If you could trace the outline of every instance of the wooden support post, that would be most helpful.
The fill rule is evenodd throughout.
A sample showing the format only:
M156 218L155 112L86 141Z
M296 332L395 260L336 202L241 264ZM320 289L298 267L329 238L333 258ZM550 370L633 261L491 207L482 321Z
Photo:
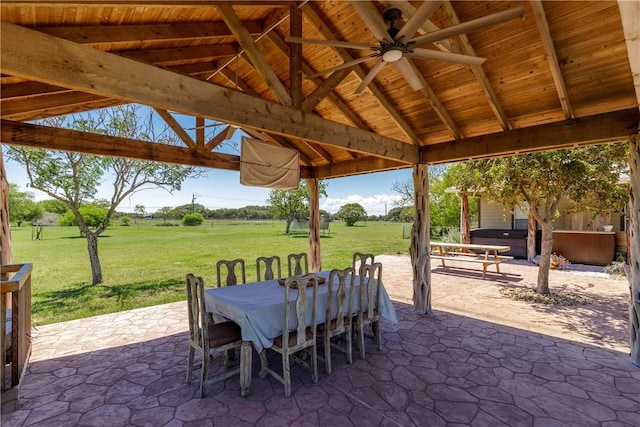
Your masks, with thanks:
M413 271L413 283L414 293L413 297L414 305L414 312L421 314L430 314L432 310L431 305L431 272L429 250L430 233L429 196L428 165L424 164L418 164L413 166L413 175L415 198L415 206L414 223L412 229L410 252Z
M471 244L470 235L470 221L469 198L469 194L465 191L460 192L461 206L461 213L460 236L460 243Z
M8 195L10 187L6 175L3 158L2 148L0 143L0 265L12 264L11 237L9 218Z
M629 240L630 250L628 254L628 258L629 268L627 269L631 295L630 300L629 312L630 328L630 354L632 363L640 367L640 134L630 137L629 148L630 156L629 160L630 172L630 195L629 206L630 210L629 233Z
M322 262L320 246L319 194L319 187L317 179L310 178L306 180L309 191L309 232L308 236L309 248L310 272L319 272L322 266Z

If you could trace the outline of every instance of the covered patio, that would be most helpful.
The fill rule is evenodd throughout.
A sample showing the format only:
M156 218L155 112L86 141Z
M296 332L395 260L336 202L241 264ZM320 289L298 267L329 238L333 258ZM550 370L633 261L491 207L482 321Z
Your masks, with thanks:
M640 412L640 372L629 362L626 319L627 282L594 274L553 271L555 284L593 298L591 306L542 307L495 296L500 287L518 286L535 278L535 266L525 262L505 263L502 274L487 280L469 274L456 276L434 265L433 284L438 296L431 316L416 315L411 306L410 261L406 256L380 256L388 270L385 281L395 305L400 323L383 322L383 349L379 353L370 341L366 359L347 365L342 357L334 357L334 372L327 377L321 369L320 383L312 384L306 371L298 366L293 372L293 398L285 398L278 382L258 379L256 363L251 394L244 399L239 396L237 376L209 387L209 397L202 400L197 397L197 380L189 385L185 381L188 334L186 330L186 303L175 303L36 328L34 352L22 392L20 409L3 417L3 424L14 426L42 425L141 426L220 425L299 426L320 425L423 426L465 425L518 426L635 426ZM463 297L473 304L455 304Z
M384 351L349 368L336 364L337 374L315 386L299 381L294 399L283 401L267 382L256 381L255 397L240 401L232 379L205 405L193 399L195 389L181 383L186 321L181 307L145 316L154 321L137 321L135 312L114 315L113 322L83 320L76 323L88 342L83 354L60 356L60 348L52 348L54 358L36 341L24 393L25 407L8 416L18 424L58 411L82 424L98 424L111 413L117 421L144 424L147 416L158 417L165 410L168 426L174 421L213 423L228 416L228 422L298 423L330 423L330 416L354 422L369 418L378 424L466 423L514 425L629 422L628 413L637 414L637 371L626 354L536 332L533 318L525 328L490 323L453 312L431 310L440 295L433 291L429 255L429 165L630 140L629 279L632 291L628 307L632 361L640 364L640 144L638 137L640 93L638 1L543 2L539 1L470 2L214 1L44 2L3 1L1 5L0 111L3 143L239 171L243 170L241 156L217 149L235 128L254 140L298 152L300 173L310 189L309 259L311 272L321 270L318 181L325 179L402 168L414 169L415 217L410 246L409 278L401 283L403 299L395 300L402 320L396 327L385 324ZM182 141L177 146L32 124L35 120L129 103L152 107ZM0 166L2 193L2 264L11 264L6 189L10 180ZM411 58L413 47L395 34L420 42L422 59ZM78 338L68 324L54 342ZM386 30L382 21L390 5L396 8ZM302 36L321 43L299 43ZM224 123L212 134L203 130ZM470 300L457 298L462 307Z

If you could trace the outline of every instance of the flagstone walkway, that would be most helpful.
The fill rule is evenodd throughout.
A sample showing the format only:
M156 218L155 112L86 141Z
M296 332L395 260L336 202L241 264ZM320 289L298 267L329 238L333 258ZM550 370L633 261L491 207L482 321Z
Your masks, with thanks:
M627 317L628 283L593 273L552 272L552 288L571 290L590 296L594 303L577 307L550 307L509 300L498 293L501 286L521 286L535 283L536 267L521 261L501 265L502 274L491 274L483 281L481 271L465 268L443 268L433 265L432 315L415 315L411 301L411 268L407 256L379 256L384 266L383 278L400 320L396 325L383 320L383 349L379 351L368 341L367 358L348 366L341 355L333 355L333 373L327 377L320 362L320 382L312 385L309 372L297 366L292 369L293 396L285 399L282 385L271 379L258 379L256 356L250 396L241 399L237 377L208 387L206 399L197 398L197 378L190 384L185 383L186 359L188 344L186 303L175 303L40 327L35 331L33 353L21 395L21 409L2 416L2 426L407 426L640 426L640 369L629 362L627 342Z

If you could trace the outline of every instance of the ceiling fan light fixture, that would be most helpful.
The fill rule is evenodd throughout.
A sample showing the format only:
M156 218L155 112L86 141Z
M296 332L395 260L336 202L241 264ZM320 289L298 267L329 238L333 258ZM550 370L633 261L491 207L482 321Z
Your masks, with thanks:
M383 61L388 62L395 62L399 61L402 57L403 56L403 52L401 49L397 48L393 48L383 52L382 57Z

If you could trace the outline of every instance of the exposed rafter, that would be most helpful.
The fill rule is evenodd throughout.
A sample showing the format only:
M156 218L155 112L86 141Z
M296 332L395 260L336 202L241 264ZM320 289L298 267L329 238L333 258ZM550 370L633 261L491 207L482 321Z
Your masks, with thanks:
M489 82L487 75L481 65L469 65L470 68L485 94L487 98L490 107L499 122L502 129L507 130L512 129L510 122L497 97ZM460 41L460 47L453 43L449 45L453 53L460 53L472 56L476 56L475 52L466 34L462 34L457 37ZM449 1L445 1L443 6L453 26L461 23L454 9Z
M247 30L234 10L232 6L218 6L218 9L227 25L243 48L253 65L274 93L279 101L284 105L291 105L291 97L287 89L282 83Z
M266 130L275 133L332 145L411 163L417 161L417 149L402 142L340 124L262 99L257 98L178 74L50 36L2 21L0 25L2 46L1 52L2 70L12 75L100 95L193 115L198 115L232 124Z
M374 83L370 83L368 87L382 107L387 111L391 119L396 123L399 128L413 144L419 144L419 139L415 132L404 119L398 111L391 104L380 89ZM331 32L328 25L321 18L316 9L317 6L312 3L307 3L303 8L303 11L310 24L328 40L336 40L336 38ZM346 49L340 48L335 48L336 52L341 56L344 62L348 62L354 59ZM360 65L355 65L352 69L362 81L367 74L366 70Z
M155 110L158 114L185 144L189 148L195 149L198 145L196 143L186 131L168 111L159 108L155 108Z
M112 48L121 45L129 47L133 41L140 44L163 41L196 40L200 42L213 41L220 38L233 35L224 22L204 22L197 25L189 23L158 24L148 25L89 26L60 26L39 28L38 30L47 34L97 48L107 45ZM262 23L258 21L244 21L244 26L250 34L254 35L262 33Z
M497 134L468 138L457 141L451 141L445 145L440 144L421 147L421 163L437 164L491 157L512 155L552 149L567 148L599 143L621 141L637 133L640 116L640 109L630 109L536 126L523 129L517 129Z
M78 152L89 154L122 157L194 166L232 170L239 170L240 160L238 156L202 150L198 151L188 148L111 136L90 133L74 130L1 120L1 134L3 143L39 148Z
M573 118L574 114L564 80L550 31L542 3L540 0L531 0L530 3L534 12L535 19L541 36L541 40L544 47L547 59L562 108L566 118Z

